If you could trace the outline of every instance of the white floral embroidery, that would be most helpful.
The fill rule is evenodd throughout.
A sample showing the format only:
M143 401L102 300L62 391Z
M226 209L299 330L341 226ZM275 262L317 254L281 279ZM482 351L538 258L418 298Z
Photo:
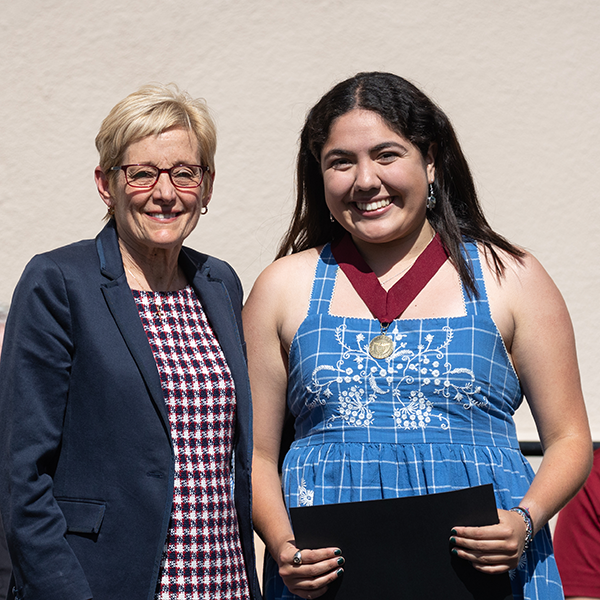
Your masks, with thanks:
M312 385L307 386L307 391L310 393L311 401L306 403L307 408L312 409L319 405L325 405L327 401L333 394L328 385L321 384L319 380L319 374L323 371L330 371L335 373L334 367L327 365L323 365L317 367L313 372L311 377Z
M440 361L444 360L446 350L453 339L454 333L448 325L442 328L446 336L442 343L437 346L432 346L436 336L428 333L424 338L426 343L417 345L417 352L408 351L403 354L401 358L406 364L404 368L397 367L402 373L400 380L394 391L394 398L401 403L401 409L395 408L393 417L397 426L401 426L406 429L426 426L431 420L419 419L418 415L424 414L422 405L416 409L414 395L416 391L411 391L411 397L407 403L401 400L399 388L401 383L416 383L419 387L418 394L422 394L421 387L430 385L433 380L433 386L440 386L432 390L433 394L439 394L447 398L451 397L462 404L465 409L474 406L486 406L489 402L484 396L482 400L476 400L475 395L481 392L480 386L474 387L475 376L472 370L464 368L452 369L452 365L448 362L443 363L444 371L440 372ZM462 385L458 385L452 377L459 374L469 375L470 381ZM438 413L437 417L444 429L449 427L448 419ZM431 407L427 414L431 416L431 408L435 405L431 402ZM405 415L412 415L412 419L407 420Z
M486 406L489 402L484 396L483 400L478 400L473 396L481 392L481 386L472 387L476 377L474 375L473 370L462 368L448 370L444 373L447 378L443 383L443 388L433 392L444 396L449 399L453 394L453 399L462 404L463 408L468 409L474 406ZM455 386L448 377L456 374L466 374L470 376L471 380L462 386ZM439 382L438 378L435 382Z
M417 392L413 390L410 394L411 398L408 404L404 404L401 408L395 408L393 414L396 426L406 429L415 429L420 428L424 429L431 420L431 414L433 403L425 398L422 391Z
M306 483L304 477L301 481L301 484L298 489L299 499L300 506L312 506L314 499L314 491L306 489Z
M364 335L359 333L356 337L356 342L359 349L358 353L344 343L344 335L347 327L343 325L336 329L335 336L343 351L342 355L335 367L328 365L318 366L311 375L311 383L306 387L312 400L306 405L310 410L318 405L325 405L335 394L330 387L334 384L353 384L339 392L337 414L330 418L327 427L331 427L333 421L340 419L350 426L357 427L367 427L373 422L373 413L367 406L375 399L376 391L365 397L365 382L371 383L374 390L376 387L374 373L368 373L364 368L364 358L360 355L368 352L368 345L362 346ZM345 363L354 355L355 366L349 366ZM379 393L385 393L382 389Z
M369 401L365 402L361 400L364 395L364 389L360 389L353 385L349 390L343 390L339 400L339 409L340 417L350 424L358 427L370 425L373 421L372 412L368 407Z
M358 332L350 345L346 340L347 325L343 324L335 329L335 338L343 351L335 366L321 365L314 369L308 391L311 398L308 409L336 400L338 412L329 418L326 426L331 428L336 420L342 420L347 426L366 427L372 425L374 417L370 405L380 396L391 393L393 400L392 417L397 428L406 430L425 429L435 420L442 429L448 429L450 425L448 418L441 413L434 414L435 405L431 395L438 395L455 400L466 409L476 406L482 407L489 404L488 399L481 396L481 387L475 385L475 376L472 370L465 368L453 368L447 357L447 349L455 334L449 326L443 327L444 339L435 345L435 336L429 332L415 350L407 348L405 339L409 336L400 332L396 323L388 334L394 339L395 347L392 355L383 361L374 359L370 354L364 334ZM401 389L412 386L408 399L403 397ZM468 382L462 384L457 376L466 375Z

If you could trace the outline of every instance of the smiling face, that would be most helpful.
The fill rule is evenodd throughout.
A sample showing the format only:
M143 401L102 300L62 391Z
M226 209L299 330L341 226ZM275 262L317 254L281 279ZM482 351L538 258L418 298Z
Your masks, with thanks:
M433 231L426 218L426 200L428 193L428 184L434 181L434 153L431 147L426 157L408 140L390 128L384 120L375 112L362 109L355 109L337 118L333 123L329 136L321 152L321 163L326 203L332 215L352 236L359 249L361 244L384 244L407 240L417 241L421 237L430 239Z
M212 193L210 175L206 175L202 187L187 189L178 189L173 186L167 173L162 173L153 189L140 189L129 186L126 182L124 174L121 170L109 185L108 179L98 166L96 170L96 182L101 196L106 204L113 208L119 237L130 253L150 256L161 250L179 252L184 240L196 227L202 208L208 204ZM197 140L192 132L176 126L157 135L148 136L129 145L122 160L123 164L147 164L162 168L168 168L180 164L202 164Z

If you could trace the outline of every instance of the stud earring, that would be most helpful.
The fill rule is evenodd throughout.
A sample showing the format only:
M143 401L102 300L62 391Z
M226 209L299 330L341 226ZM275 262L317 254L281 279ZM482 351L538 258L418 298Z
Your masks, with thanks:
M433 186L430 182L429 187L429 194L427 198L426 207L429 211L430 209L432 212L436 205L437 200L434 194L433 187Z

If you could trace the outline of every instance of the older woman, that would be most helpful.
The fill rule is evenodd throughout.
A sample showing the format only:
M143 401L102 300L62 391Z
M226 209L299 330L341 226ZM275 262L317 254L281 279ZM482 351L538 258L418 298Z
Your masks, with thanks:
M371 500L442 492L488 483L494 486L500 524L487 527L458 527L448 532L455 554L486 574L511 571L514 599L558 600L563 597L546 523L581 486L590 468L591 442L579 378L572 326L561 294L537 260L493 231L483 216L467 164L447 116L410 82L389 73L362 73L335 86L310 110L301 137L298 165L298 198L294 217L277 259L258 279L243 311L255 410L254 519L272 557L264 595L269 598L318 598L346 569L361 569L357 563L345 565L339 548L304 549L297 547L285 507ZM525 395L532 409L546 453L536 477L520 452L512 416ZM295 438L283 464L283 496L277 469L286 405L295 418ZM398 542L412 547L428 541L408 538ZM379 597L375 579L372 598Z
M249 389L240 326L242 289L230 265L182 246L210 202L214 176L215 128L205 106L172 86L146 86L117 104L104 121L96 140L101 162L94 172L98 190L108 209L108 223L95 240L82 241L35 257L28 265L16 289L7 324L0 371L0 477L2 512L14 569L14 598L40 600L250 599L260 597L255 574L250 506L251 414Z

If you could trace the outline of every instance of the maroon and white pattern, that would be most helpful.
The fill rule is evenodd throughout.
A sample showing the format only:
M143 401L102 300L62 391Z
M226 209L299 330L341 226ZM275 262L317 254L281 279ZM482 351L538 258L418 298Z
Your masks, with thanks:
M168 411L175 454L174 498L171 519L154 600L233 600L250 598L232 491L231 458L236 399L233 380L221 349L192 288L188 287L175 292L156 292L132 291L143 324L155 358Z

